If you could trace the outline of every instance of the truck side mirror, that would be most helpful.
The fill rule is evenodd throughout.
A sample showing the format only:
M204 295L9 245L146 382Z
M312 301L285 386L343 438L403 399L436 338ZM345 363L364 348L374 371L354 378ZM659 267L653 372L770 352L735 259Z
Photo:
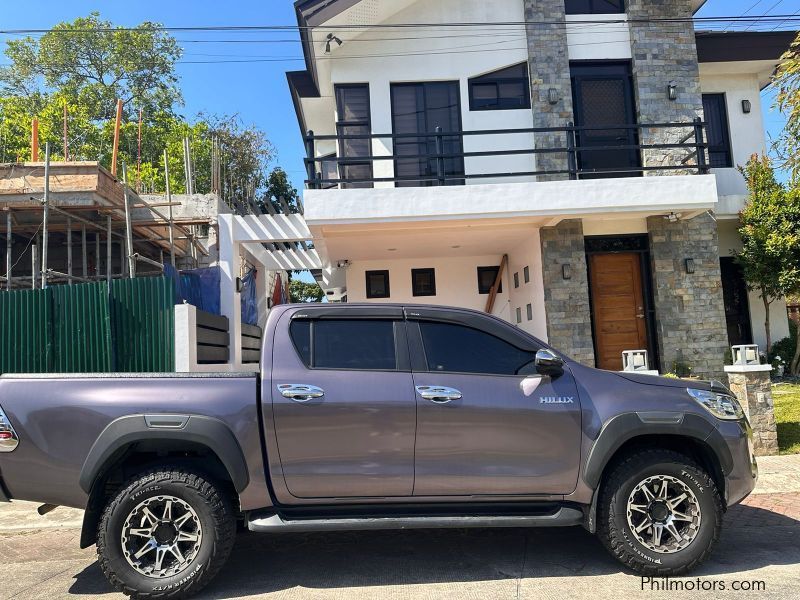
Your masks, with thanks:
M559 357L551 351L546 349L543 349L536 352L535 363L538 373L542 375L547 375L556 377L562 375L564 371L564 360Z

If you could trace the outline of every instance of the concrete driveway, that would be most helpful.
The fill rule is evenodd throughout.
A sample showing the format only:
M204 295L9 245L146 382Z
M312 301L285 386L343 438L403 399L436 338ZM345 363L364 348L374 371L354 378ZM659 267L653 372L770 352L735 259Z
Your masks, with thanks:
M499 598L604 598L636 596L704 598L747 597L786 599L800 597L800 456L762 459L759 492L728 513L722 538L713 558L691 577L649 582L622 570L596 539L579 528L375 532L274 535L241 534L228 565L200 598L260 598L279 599L386 598L476 599ZM15 503L0 508L0 598L114 598L95 561L94 549L78 550L80 512L61 509L44 518L36 517L33 505Z

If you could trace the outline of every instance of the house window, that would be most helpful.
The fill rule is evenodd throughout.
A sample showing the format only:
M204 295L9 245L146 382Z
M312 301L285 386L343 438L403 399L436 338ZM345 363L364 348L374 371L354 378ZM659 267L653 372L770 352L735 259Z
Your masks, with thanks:
M337 110L337 120L336 127L338 136L363 136L371 134L371 127L369 93L369 88L368 84L335 85L335 91ZM342 184L342 188L369 188L373 187L371 180L373 175L371 162L357 160L371 155L371 138L360 138L356 139L339 139L339 156L349 160L339 165L339 171L342 179L357 181Z
M479 293L483 295L490 293L499 273L499 266L489 266L485 267L478 267L477 269ZM502 293L502 280L497 293Z
M369 299L375 299L390 298L389 270L377 270L375 271L366 271L366 297Z
M526 266L523 271L524 275L524 281L526 284L530 282L530 270L528 266Z
M446 82L402 83L391 85L391 102L393 133L404 136L394 141L396 159L395 164L396 187L434 186L439 184L438 178L443 176L446 185L464 185L464 171L463 147L459 81ZM437 149L436 128L441 128L441 153L449 156L440 160L435 157Z
M514 286L515 288L519 288L520 284L519 272L515 272L514 275Z
M527 304L526 308L526 312L527 320L530 321L533 319L533 315L532 304Z
M720 93L702 95L705 119L707 125L706 132L709 149L709 163L712 168L732 168L733 164L730 140L730 134L725 95Z
M531 107L530 88L527 63L522 63L470 79L469 84L470 111L527 109Z
M626 12L623 0L566 0L566 14L614 14Z
M413 296L436 296L435 268L424 268L422 269L412 269L412 286Z
M337 158L335 152L321 157L320 166L322 177L322 179L326 182L322 184L323 189L329 189L338 187L338 184L334 182L339 179Z
M522 317L521 308L519 307L517 308L516 309L516 323L519 324L522 322Z

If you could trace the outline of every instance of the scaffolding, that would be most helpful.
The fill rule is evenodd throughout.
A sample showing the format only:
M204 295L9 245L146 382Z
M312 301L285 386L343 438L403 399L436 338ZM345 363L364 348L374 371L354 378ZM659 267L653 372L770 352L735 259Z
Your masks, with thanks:
M166 263L197 266L200 255L207 257L209 252L198 239L198 227L211 225L211 218L173 218L173 207L182 203L173 201L168 189L165 202L145 202L127 182L127 168L122 164L122 178L118 179L96 162L51 162L46 148L44 162L33 162L0 164L0 241L0 248L5 248L5 266L0 265L0 288L4 290L27 288L45 288L51 284L67 284L161 274ZM77 253L80 261L75 265L74 257Z

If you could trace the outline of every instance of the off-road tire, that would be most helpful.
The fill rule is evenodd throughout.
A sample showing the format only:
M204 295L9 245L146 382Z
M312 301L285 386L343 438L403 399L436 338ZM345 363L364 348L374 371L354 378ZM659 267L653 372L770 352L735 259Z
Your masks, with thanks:
M690 458L677 452L658 449L648 449L633 453L614 466L602 483L598 504L598 524L597 535L612 555L625 565L637 573L648 576L674 576L684 574L694 569L708 558L719 538L724 510L719 492L712 478ZM642 481L651 475L664 475L677 478L692 490L699 504L701 517L698 532L692 542L686 548L667 554L657 552L640 543L633 534L627 518L627 503L632 490Z
M230 497L206 475L181 466L156 468L138 475L129 481L107 504L98 527L97 546L100 567L111 585L117 590L137 600L172 599L184 598L197 593L211 581L229 557L236 535L236 515ZM141 574L129 564L123 553L121 535L126 518L138 504L152 497L166 495L181 499L193 509L201 523L203 534L196 556L186 569L173 576L157 579Z

